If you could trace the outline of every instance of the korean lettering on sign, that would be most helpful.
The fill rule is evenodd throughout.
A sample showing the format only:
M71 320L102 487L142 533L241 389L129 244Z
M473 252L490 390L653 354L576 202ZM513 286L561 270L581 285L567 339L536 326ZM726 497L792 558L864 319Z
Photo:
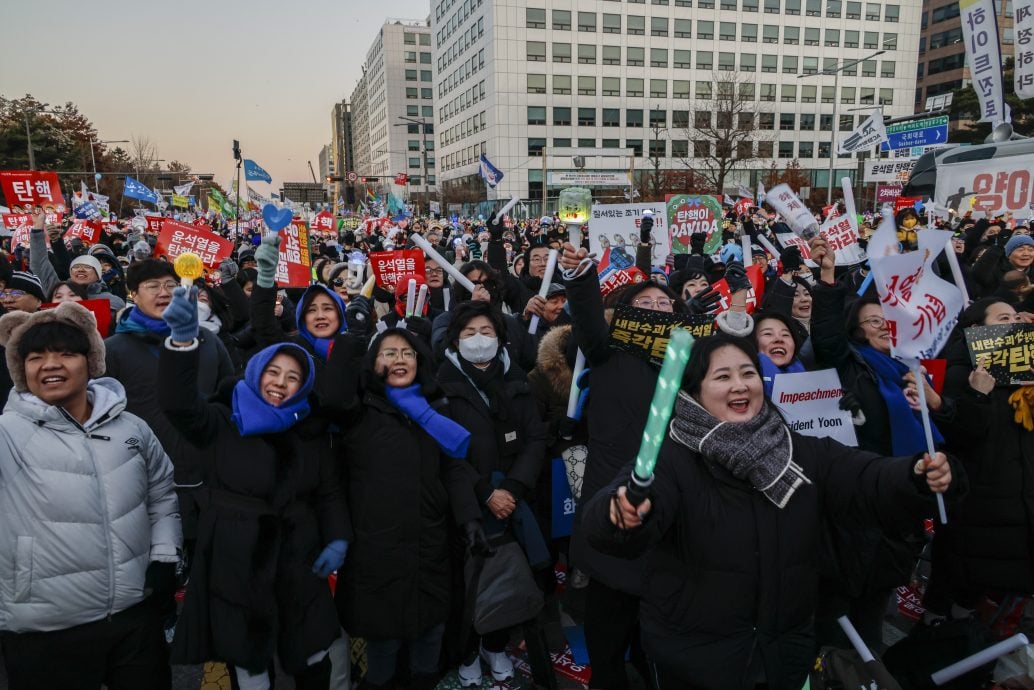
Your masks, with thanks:
M1019 98L1024 99L1034 97L1034 0L1015 0L1014 13L1015 51L1014 70L1014 90Z
M993 0L960 0L960 7L963 35L973 88L977 94L981 110L981 122L987 121L994 125L1010 120L1008 108L1004 101L1002 83L1003 78L1002 67Z
M1034 381L1034 324L1009 324L1007 325L979 326L966 329L965 336L972 363L984 367L994 377L997 384L1008 385Z
M408 274L424 274L424 264L423 251L418 250L398 250L387 252L375 252L370 254L370 258L372 269L379 287L390 291L394 290L399 277Z
M686 328L696 338L704 337L714 333L713 317L706 315L679 315L667 312L641 309L627 305L620 305L615 309L610 332L610 346L641 358L658 366L662 363L672 330L676 328Z

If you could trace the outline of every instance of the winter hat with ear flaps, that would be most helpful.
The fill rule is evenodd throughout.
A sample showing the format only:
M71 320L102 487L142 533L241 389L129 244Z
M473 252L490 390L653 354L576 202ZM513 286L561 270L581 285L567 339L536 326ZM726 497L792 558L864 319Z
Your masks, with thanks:
M103 376L105 372L105 345L97 329L96 317L88 310L75 302L65 302L52 309L47 309L30 314L26 312L17 311L6 314L0 318L0 346L6 347L6 362L15 390L22 392L28 390L26 382L24 362L18 355L18 346L22 337L32 327L40 324L58 322L66 324L81 330L86 334L90 347L87 357L88 373L91 379Z

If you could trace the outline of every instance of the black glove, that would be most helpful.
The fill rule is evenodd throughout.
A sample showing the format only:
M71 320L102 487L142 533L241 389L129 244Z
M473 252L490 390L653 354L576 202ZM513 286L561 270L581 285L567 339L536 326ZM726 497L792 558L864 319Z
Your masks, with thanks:
M153 561L148 566L145 573L144 592L145 596L151 599L162 611L167 613L175 610L175 593L178 585L177 570L177 564Z
M780 255L779 260L782 265L784 273L791 273L800 270L803 262L801 253L798 247L792 246L783 250Z
M494 555L495 551L489 544L480 520L471 520L463 525L466 541L472 555L479 557L489 557Z
M372 303L369 299L361 295L357 295L351 298L345 310L345 318L348 331L360 336L366 335L370 332L371 324Z
M690 237L691 254L703 256L703 249L706 243L707 238L707 234L703 232L696 233L693 233Z
M428 319L415 315L406 318L406 325L408 330L422 339L429 344L431 339L432 331L432 324Z
M856 426L864 425L865 419L860 400L853 391L844 390L838 405L839 409L850 412L852 417L852 424Z
M730 292L734 293L741 290L750 289L752 285L742 264L734 261L729 264L726 271L725 278L729 286Z
M560 438L570 441L574 436L578 422L565 415L559 424L557 432Z
M716 311L721 301L721 293L715 290L708 290L695 297L691 298L687 304L689 309L692 314L709 314Z
M651 231L655 221L651 215L645 215L640 222L640 244L651 244Z

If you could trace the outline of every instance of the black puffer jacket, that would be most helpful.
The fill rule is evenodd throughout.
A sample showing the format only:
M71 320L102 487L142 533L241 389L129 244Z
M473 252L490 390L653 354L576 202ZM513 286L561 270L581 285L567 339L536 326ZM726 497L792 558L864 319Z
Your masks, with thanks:
M840 445L832 440L792 435L793 458L813 484L802 485L783 509L717 464L666 438L661 449L651 490L652 509L642 527L621 532L609 520L610 497L632 469L630 464L620 478L583 507L582 527L595 547L618 555L645 557L640 615L645 651L662 667L682 676L686 686L701 690L735 690L754 687L754 677L745 677L753 657L760 655L770 690L799 690L814 661L811 624L814 613L820 551L820 518L824 512L890 529L936 512L935 503L922 478L912 474L913 458L885 458Z

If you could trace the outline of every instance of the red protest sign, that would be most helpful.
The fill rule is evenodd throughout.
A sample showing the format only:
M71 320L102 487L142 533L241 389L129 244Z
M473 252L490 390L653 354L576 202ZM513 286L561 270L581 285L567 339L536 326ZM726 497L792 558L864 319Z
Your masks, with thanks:
M942 392L945 380L947 359L923 359L919 361L931 379L931 387L939 394Z
M620 287L631 284L645 282L648 278L644 272L635 266L630 268L614 270L605 273L600 279L600 287L601 295L604 297Z
M199 256L206 267L215 268L223 260L231 255L233 247L232 242L210 233L204 232L195 226L162 217L155 248L155 256L168 256L171 260L183 252L192 252Z
M921 200L920 197L915 197L897 196L894 201L894 210L896 214L903 209L908 208L914 208L915 203Z
M308 229L304 221L294 220L280 232L281 241L279 249L279 259L276 276L276 282L282 287L301 287L308 286L311 282L311 260L309 252L309 244Z
M79 301L76 303L92 312L96 319L98 332L102 338L108 337L112 318L111 307L111 302L106 299L89 299ZM42 303L39 309L49 309L57 307L58 303L54 302Z
M328 212L324 211L317 214L314 218L312 228L315 231L322 233L332 233L335 227L334 216Z
M384 252L374 252L369 255L373 273L378 287L393 292L399 276L414 273L424 275L424 255L422 250L413 249L411 250L399 250Z
M91 244L95 244L99 238L101 230L101 223L97 221L76 220L65 234L67 238L78 237L84 242Z
M146 215L145 219L147 223L147 232L154 234L158 234L161 230L164 217L160 216Z
M18 214L4 214L0 215L5 228L9 230L15 230L21 227L32 227L33 223L31 215L26 213L20 213ZM45 223L49 225L62 223L63 213L53 212L47 212L45 215Z
M721 298L717 308L714 313L716 317L720 314L730 309L732 294L726 279L722 278L711 285L711 289L719 293ZM756 299L754 286L747 291L746 310L748 314L754 312L757 307L758 300ZM756 273L760 273L760 267L754 266L747 268L748 278L750 278L753 286L755 276L751 276L751 268L757 269Z
M64 198L61 192L57 172L5 170L0 172L0 187L3 191L8 206L24 208L39 206L63 213L66 209Z

